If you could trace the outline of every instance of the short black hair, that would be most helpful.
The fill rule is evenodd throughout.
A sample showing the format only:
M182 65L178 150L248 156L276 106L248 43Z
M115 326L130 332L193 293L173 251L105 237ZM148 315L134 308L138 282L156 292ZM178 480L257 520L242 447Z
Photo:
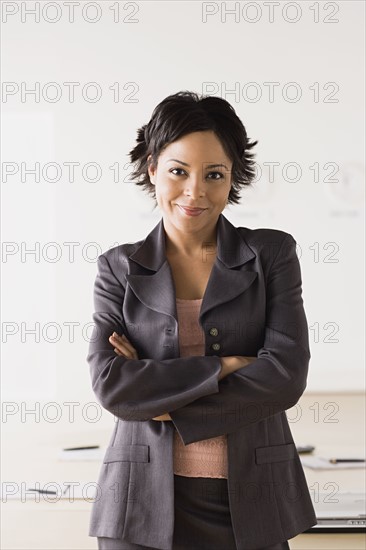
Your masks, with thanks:
M240 191L242 187L250 185L256 174L255 169L254 154L248 151L258 143L258 141L250 143L245 127L230 103L220 97L204 95L188 91L181 91L167 97L156 106L149 122L137 130L137 144L129 153L131 161L135 166L135 170L130 174L130 179L135 181L136 185L142 186L155 200L155 208L157 205L155 191L155 186L151 183L148 171L148 158L151 154L150 164L157 166L159 155L165 146L192 132L210 130L214 131L221 143L225 152L232 162L232 182L227 204L236 204L240 202Z

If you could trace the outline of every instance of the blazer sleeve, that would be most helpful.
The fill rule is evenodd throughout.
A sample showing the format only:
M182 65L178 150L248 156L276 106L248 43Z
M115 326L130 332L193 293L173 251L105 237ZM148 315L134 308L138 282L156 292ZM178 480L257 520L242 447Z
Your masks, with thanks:
M185 445L202 440L233 432L252 423L257 422L294 406L306 388L308 369L310 357L308 327L302 301L302 284L300 266L296 251L296 240L287 232L270 270L266 286L266 326L263 346L257 351L257 358L248 366L240 369L219 381L219 392L212 395L205 396L178 409L168 412L182 440Z
M221 362L219 356L204 356L176 358L162 360L148 359L129 359L115 354L113 345L108 341L114 330L121 335L127 332L122 312L125 291L122 285L115 276L106 257L100 254L97 261L97 274L94 285L94 298L93 329L89 344L87 359L89 365L93 391L102 407L123 420L149 420L170 410L181 407L203 396L218 392L218 376L221 370Z

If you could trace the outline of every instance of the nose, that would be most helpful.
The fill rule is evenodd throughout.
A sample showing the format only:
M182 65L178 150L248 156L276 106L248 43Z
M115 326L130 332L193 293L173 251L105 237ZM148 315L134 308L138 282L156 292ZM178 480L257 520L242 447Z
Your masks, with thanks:
M202 178L202 172L193 176L192 173L189 178L186 179L185 185L185 189L184 194L192 198L192 199L196 199L205 195L206 193L206 182Z

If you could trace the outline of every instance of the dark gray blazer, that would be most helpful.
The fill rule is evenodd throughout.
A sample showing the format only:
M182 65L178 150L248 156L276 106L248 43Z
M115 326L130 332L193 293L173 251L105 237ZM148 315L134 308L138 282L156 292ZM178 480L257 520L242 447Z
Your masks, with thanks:
M115 246L99 256L94 291L94 327L87 358L89 364L93 391L102 407L111 412L117 419L99 474L97 496L92 508L89 536L123 538L136 544L171 550L174 521L173 432L177 430L184 444L228 434L228 489L232 522L238 550L258 549L291 538L315 525L317 521L299 456L294 443L285 411L296 404L306 387L310 355L307 322L303 306L301 273L294 237L282 230L235 227L220 213L217 228L217 254L203 298L199 320L205 335L205 356L180 358L174 281L165 253L165 234L162 218L144 240ZM219 357L230 355L257 356L253 363L218 381L221 366ZM124 333L138 352L138 361L117 355L108 340L113 331ZM156 421L151 418L170 412L173 421Z

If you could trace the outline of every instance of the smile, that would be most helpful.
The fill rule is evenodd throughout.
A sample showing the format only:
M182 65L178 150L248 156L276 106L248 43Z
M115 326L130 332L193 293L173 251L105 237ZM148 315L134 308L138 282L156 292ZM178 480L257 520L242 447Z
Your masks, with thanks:
M179 207L186 215L191 216L197 216L199 215L207 209L193 208L189 208L178 205Z

